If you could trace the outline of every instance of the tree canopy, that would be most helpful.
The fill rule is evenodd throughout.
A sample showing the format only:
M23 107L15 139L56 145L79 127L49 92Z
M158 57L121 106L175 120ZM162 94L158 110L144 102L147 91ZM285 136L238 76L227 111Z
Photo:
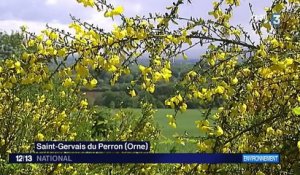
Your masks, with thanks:
M257 152L262 153L277 152L281 154L281 165L256 165L252 164L234 165L225 164L219 165L138 165L119 167L119 172L153 174L161 173L194 174L277 174L281 171L294 172L299 165L300 147L299 77L300 73L299 16L299 0L274 0L271 7L267 8L265 18L259 20L249 19L256 37L239 25L232 25L230 20L236 7L240 5L240 0L223 0L213 3L213 9L209 12L210 20L195 16L187 18L178 15L181 5L194 2L190 0L177 0L167 8L168 12L164 14L152 13L147 16L126 17L123 13L125 9L120 6L114 6L105 0L76 0L88 8L95 8L99 11L105 11L104 16L113 19L117 18L122 22L111 31L105 31L101 27L82 21L75 17L69 27L74 31L71 33L48 26L41 34L35 35L23 29L25 49L21 55L2 61L0 69L0 88L1 136L1 156L5 156L8 150L15 151L21 148L9 142L19 139L18 126L27 125L22 118L31 118L42 127L32 127L32 132L38 140L55 139L76 139L76 127L71 124L78 120L74 115L84 117L83 113L92 115L93 110L88 108L87 100L82 99L80 88L84 87L90 89L100 86L97 72L106 72L111 76L110 83L112 87L123 76L131 74L131 65L136 64L139 70L139 76L132 80L127 92L133 98L138 92L145 91L155 93L157 84L168 83L172 76L172 58L179 56L188 59L186 53L193 48L208 47L204 54L199 53L200 59L177 83L175 93L165 101L165 106L173 108L175 113L167 115L170 127L177 127L176 114L187 111L189 102L196 101L204 107L204 119L195 121L195 125L204 135L197 137L177 136L183 142L190 142L198 145L198 152L217 153L248 153ZM134 131L125 130L113 139L146 138L133 135L135 128L141 135L149 133L155 137L155 126L150 126L144 130L138 127L130 127ZM151 105L144 101L144 117L154 115ZM270 22L276 13L280 14L280 25L272 26ZM70 172L55 165L50 170L60 174ZM144 54L149 57L149 65L142 65L138 61ZM221 101L217 113L212 114L212 109L216 100ZM66 61L75 54L75 63L67 66ZM33 98L34 87L41 92ZM18 142L22 146L28 145L30 141ZM55 69L49 69L49 63L56 64ZM115 117L115 121L122 120L121 116ZM18 127L8 128L13 123ZM69 100L58 100L61 98L69 98Z

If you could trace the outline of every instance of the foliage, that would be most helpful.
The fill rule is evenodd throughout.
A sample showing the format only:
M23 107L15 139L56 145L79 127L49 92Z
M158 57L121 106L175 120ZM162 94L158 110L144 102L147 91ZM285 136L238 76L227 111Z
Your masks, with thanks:
M98 108L94 110L93 115L91 119L93 122L91 127L85 127L86 130L91 131L92 136L92 140L96 141L97 140L122 141L132 140L149 141L151 142L152 152L156 149L157 140L160 133L153 121L154 113L155 112L152 108L152 105L146 103L141 106L141 112L139 115L135 114L130 110L118 110L114 112L109 109L103 108ZM116 174L137 174L146 170L147 169L151 171L155 172L157 165L152 164L148 165L144 164L130 164L126 165L118 164L114 165L110 164L104 164L100 166L93 164L86 164L84 165L74 165L71 172L78 172L75 174L85 174L87 170L88 173L97 174L107 174L111 173ZM57 169L57 174L67 174L71 171L67 171L68 167L67 165L62 165L61 169Z
M94 102L94 105L110 107L113 105L115 109L116 108L125 108L129 107L136 108L140 106L137 98L131 98L126 92L122 91L117 91L115 92L111 91L107 91L102 93L100 94L102 95L97 96Z
M24 49L22 46L22 42L24 38L24 36L20 33L15 32L17 33L12 32L11 34L8 34L4 32L0 32L0 57L1 59L5 59L13 56L14 54L16 57L20 56L20 55Z
M8 153L15 152L26 152L33 151L34 141L55 140L65 140L86 139L90 138L88 132L82 132L77 126L89 124L89 113L85 108L87 107L80 102L80 96L73 92L58 86L51 87L51 90L41 84L28 85L18 84L21 81L18 75L10 87L1 86L7 90L2 91L1 96L2 105L1 106L1 118L0 122L1 132L1 144L0 148L1 152L0 156L1 160L0 171L4 174L12 174L26 173L31 174L30 172L34 171L38 174L42 174L51 171L52 167L38 169L34 169L33 167L22 165L8 165L2 160L6 160ZM2 77L6 77L14 73L15 68L8 70L4 70L9 74L7 75L2 74ZM15 167L12 169L9 167Z
M121 23L108 32L91 24L86 23L74 17L70 27L75 34L67 33L61 30L49 27L40 34L36 36L25 31L28 39L24 45L26 49L20 58L7 59L1 63L1 107L1 147L3 159L9 149L16 151L21 148L10 144L11 137L17 137L17 127L26 125L24 117L34 120L30 114L40 114L39 126L46 126L41 129L31 126L30 133L36 134L36 139L66 139L71 134L56 134L69 128L60 126L63 122L55 121L61 117L54 118L50 113L55 106L54 114L59 116L65 111L64 119L72 119L73 112L85 111L87 104L80 96L79 89L83 87L90 89L96 87L99 81L92 71L106 72L111 76L110 83L113 87L122 76L131 74L131 65L136 64L140 74L131 81L127 92L134 98L141 91L154 94L159 84L169 82L172 78L171 59L181 54L187 60L186 51L207 44L208 48L191 70L187 71L177 83L175 93L165 101L165 105L174 109L174 114L167 114L170 126L177 128L176 116L180 112L185 112L189 107L187 102L197 100L201 106L210 107L205 112L204 119L195 122L196 126L204 136L196 140L199 152L280 152L281 156L281 165L226 165L119 165L115 166L105 165L101 169L95 169L101 173L108 173L111 169L116 174L160 174L277 174L282 170L291 172L298 165L299 155L299 118L296 113L299 102L299 65L300 61L299 48L299 0L274 0L272 6L266 9L266 17L258 22L253 18L250 22L259 41L254 42L252 36L240 26L235 26L230 23L235 8L240 5L239 0L227 0L213 3L213 7L208 20L197 17L186 18L178 15L180 6L191 1L178 0L168 7L165 14L156 13L141 17L126 17L123 13L124 9L120 6L114 7L105 0L77 0L87 7L92 7L104 12L106 18L119 18ZM144 111L144 117L138 121L144 125L130 125L136 122L122 112L108 121L118 128L112 134L108 134L106 139L119 140L156 138L155 126L146 127L145 120L154 114L151 105L144 103L141 108L150 109ZM67 108L63 106L58 107L50 94L58 88L63 88L72 97ZM28 98L33 96L28 94L21 98L25 87L34 87L48 89L45 95L36 96L36 100ZM57 165L39 170L45 174L51 169L59 175L77 171L68 169L70 165ZM275 30L269 22L273 13L281 13L281 23ZM94 172L95 165L77 165L79 173ZM138 60L145 54L149 55L149 65L138 64ZM74 64L66 66L65 62L73 53L78 55ZM217 113L210 117L213 105L217 99L220 106ZM47 66L48 62L57 64L57 68L52 71ZM196 139L186 137L186 141L194 143ZM59 87L54 86L54 77ZM49 135L44 134L44 130L49 130Z

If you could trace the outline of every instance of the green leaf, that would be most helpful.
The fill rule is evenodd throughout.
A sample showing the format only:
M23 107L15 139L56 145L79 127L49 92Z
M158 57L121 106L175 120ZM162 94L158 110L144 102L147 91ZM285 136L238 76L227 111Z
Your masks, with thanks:
M299 115L300 115L300 107L297 107L293 109L294 114Z
M168 7L165 8L168 10L170 10L174 7L172 6Z
M185 53L182 53L182 55L185 61L186 59L187 61L188 57Z

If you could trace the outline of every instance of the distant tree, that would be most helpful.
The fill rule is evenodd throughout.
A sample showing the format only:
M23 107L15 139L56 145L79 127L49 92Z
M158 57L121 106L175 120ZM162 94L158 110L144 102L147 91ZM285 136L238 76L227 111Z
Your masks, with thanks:
M115 102L113 101L111 101L109 105L110 108L113 109L115 108Z
M36 137L41 141L45 137L42 133L52 133L46 139L57 139L56 131L68 131L68 125L61 126L65 118L73 116L77 111L88 111L86 101L80 99L78 88L83 87L90 89L97 87L99 79L89 70L99 70L105 73L111 86L115 86L121 76L130 74L135 71L134 78L127 91L118 94L110 93L103 95L106 105L114 101L117 108L126 105L128 94L135 98L138 94L143 95L153 104L141 103L142 115L136 125L132 126L132 113L123 113L112 116L110 122L116 124L116 132L108 134L106 139L123 140L145 140L157 137L155 127L146 120L154 116L153 107L157 100L153 96L159 84L172 81L172 68L171 59L182 54L193 48L199 48L199 53L205 44L207 51L201 55L201 59L181 75L175 86L176 90L165 102L165 106L174 109L174 113L167 115L169 120L168 124L173 128L177 127L176 119L178 112L185 112L189 107L187 103L192 100L209 108L198 115L205 115L195 122L195 127L199 129L199 137L179 136L181 143L189 142L197 145L197 153L232 153L257 152L262 153L277 152L281 154L281 165L265 164L242 164L198 165L200 164L182 165L88 165L77 174L108 174L113 167L114 174L226 174L230 175L241 174L279 174L283 170L293 173L298 170L300 151L300 109L299 86L300 64L299 23L299 0L273 0L271 6L265 9L265 17L261 20L249 19L253 31L247 31L240 25L232 24L232 15L240 15L234 11L240 4L240 0L227 0L213 1L209 19L193 16L188 18L180 15L180 7L185 4L192 4L193 0L177 0L168 7L165 13L153 13L143 16L126 17L123 13L124 9L120 6L115 7L106 0L77 0L87 7L93 7L103 12L105 17L113 19L118 18L120 22L111 31L107 31L74 17L70 27L75 32L71 33L49 27L37 36L29 33L25 44L26 50L19 59L8 59L1 63L0 109L1 133L9 133L4 140L1 136L1 159L5 159L10 146L14 152L23 147L12 143L11 138L24 134L38 133ZM28 94L25 99L18 96L25 87L38 85L44 88L45 92L53 92L53 75L67 91L74 96L66 109L62 106L52 106L53 93L48 96L39 96L32 100ZM24 165L30 173L22 171L18 173L11 172L3 174L31 174L32 170L38 174L70 174L69 170L49 165L36 171L32 165ZM32 122L24 123L20 118L33 110L38 114L34 117L38 127L49 124L47 132L42 128L34 130ZM73 64L69 66L58 60L66 60L75 53L79 55ZM32 131L19 132L19 127L12 127L12 125L31 127ZM48 69L47 62L57 63L57 68L53 71ZM274 14L282 15L273 27L269 21L274 20ZM145 54L150 58L143 63L139 62ZM216 101L220 107L213 113ZM39 120L39 116L51 118ZM249 12L253 13L251 3ZM64 96L61 92L56 94ZM54 110L54 115L50 114Z
M16 32L11 32L13 33L9 34L5 32L0 32L0 59L6 59L13 56L14 55L17 57L24 51L24 47L22 45L24 40L24 36L20 33Z

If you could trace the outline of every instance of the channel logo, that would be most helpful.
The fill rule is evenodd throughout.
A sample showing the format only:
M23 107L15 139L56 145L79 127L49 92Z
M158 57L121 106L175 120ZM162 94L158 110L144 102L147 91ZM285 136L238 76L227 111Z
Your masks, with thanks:
M280 24L280 14L276 13L274 15L273 13L270 21L273 27L278 27Z

